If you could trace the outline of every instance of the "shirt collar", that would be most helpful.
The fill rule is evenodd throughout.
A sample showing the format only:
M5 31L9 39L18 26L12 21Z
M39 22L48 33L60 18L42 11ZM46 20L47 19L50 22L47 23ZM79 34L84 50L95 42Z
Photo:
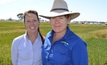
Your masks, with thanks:
M28 36L27 31L24 35L24 38L26 39L26 43L28 40L30 41L28 38ZM34 43L37 41L41 41L40 35L39 32L37 38Z
M72 33L69 27L67 27L67 30L64 36L64 39L69 39L70 38Z

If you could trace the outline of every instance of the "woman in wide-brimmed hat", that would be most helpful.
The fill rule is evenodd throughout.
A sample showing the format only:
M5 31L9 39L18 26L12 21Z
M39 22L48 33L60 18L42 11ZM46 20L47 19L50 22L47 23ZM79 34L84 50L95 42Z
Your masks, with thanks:
M40 16L45 18L50 19L50 24L52 28L52 32L51 30L46 36L44 44L42 48L42 59L43 65L88 65L88 56L86 44L82 39L72 32L68 26L70 22L70 20L71 20L79 16L81 14L78 12L72 12L68 10L67 3L63 0L55 0L53 6L51 10L48 14L44 15L40 15Z

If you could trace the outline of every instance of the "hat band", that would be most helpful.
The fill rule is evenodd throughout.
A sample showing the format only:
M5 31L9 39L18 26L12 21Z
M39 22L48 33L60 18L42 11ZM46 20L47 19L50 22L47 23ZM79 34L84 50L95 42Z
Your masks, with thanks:
M56 10L61 10L70 11L67 9L60 8L57 8L53 9L49 12Z

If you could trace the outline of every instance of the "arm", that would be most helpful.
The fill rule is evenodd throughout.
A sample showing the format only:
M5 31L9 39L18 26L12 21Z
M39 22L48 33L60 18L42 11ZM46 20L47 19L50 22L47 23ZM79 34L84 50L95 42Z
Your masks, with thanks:
M85 43L82 41L77 41L79 42L75 44L73 48L72 57L73 61L73 65L88 65L88 55L87 50L86 43Z
M13 65L17 65L17 61L18 59L17 56L18 58L18 53L17 48L18 44L16 43L19 43L15 40L13 40L11 48L11 55L12 63Z

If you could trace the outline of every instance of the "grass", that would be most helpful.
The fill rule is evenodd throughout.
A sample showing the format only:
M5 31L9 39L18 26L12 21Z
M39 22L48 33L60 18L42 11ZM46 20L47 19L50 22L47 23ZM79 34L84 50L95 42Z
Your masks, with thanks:
M105 65L103 64L107 62L107 50L106 52L107 46L106 48L107 44L107 25L96 25L80 24L70 24L70 29L83 39L87 44L88 53L89 59L89 65ZM5 22L0 21L0 65L12 65L11 60L11 52L10 54L11 50L10 52L12 41L13 39L18 36L25 33L26 30L23 24L23 22L11 22L5 21ZM50 25L48 24L50 23L41 23L40 26L40 30L42 34L43 35L45 36L47 32L49 32L51 29Z

